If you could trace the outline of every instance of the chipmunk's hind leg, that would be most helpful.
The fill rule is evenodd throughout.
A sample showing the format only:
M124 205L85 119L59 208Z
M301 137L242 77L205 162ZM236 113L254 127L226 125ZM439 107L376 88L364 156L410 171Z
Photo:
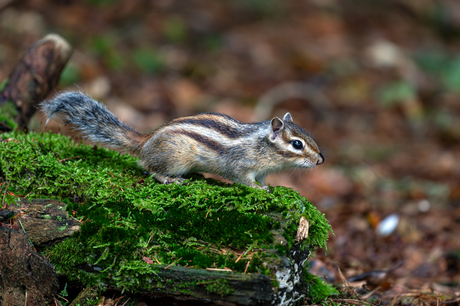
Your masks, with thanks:
M159 137L151 138L143 147L139 155L140 159L140 164L153 175L154 178L161 183L166 184L178 183L183 184L186 180L181 176L190 172L190 157L192 154L185 141L179 137L173 137L167 133L163 133Z

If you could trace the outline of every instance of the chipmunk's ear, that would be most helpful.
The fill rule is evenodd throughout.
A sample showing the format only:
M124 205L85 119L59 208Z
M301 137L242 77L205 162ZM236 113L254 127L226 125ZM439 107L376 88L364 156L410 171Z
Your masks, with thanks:
M293 120L291 114L288 112L284 115L283 120L283 121L293 123Z
M284 122L280 119L278 117L274 117L271 121L270 139L271 141L275 141L280 135L282 131L284 128Z

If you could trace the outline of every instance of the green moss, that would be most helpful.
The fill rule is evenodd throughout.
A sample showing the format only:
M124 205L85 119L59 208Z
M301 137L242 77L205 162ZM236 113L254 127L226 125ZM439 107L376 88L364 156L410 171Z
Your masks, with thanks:
M2 172L0 174L5 181L11 180L10 191L18 195L26 195L30 198L42 197L57 198L74 198L72 197L106 199L120 192L120 186L130 185L142 177L142 170L136 166L136 158L105 149L101 149L74 143L67 137L50 133L39 134L35 133L25 134L18 132L2 134L3 139L13 138L8 142L0 142L0 164ZM12 196L7 196L10 201L14 200ZM113 172L114 178L110 177ZM66 158L71 158L63 162Z
M8 82L8 78L4 79L0 85L0 92L3 91L6 86Z
M14 119L17 116L18 112L15 105L12 101L7 101L7 102L1 105L0 106L0 120L13 129L17 127L17 124ZM4 84L6 84L5 81Z
M221 279L219 279L215 281L205 285L205 287L208 293L214 293L219 295L222 297L224 296L233 294L234 291L232 287L229 286L227 280Z
M229 268L237 272L243 272L249 259L248 273L261 273L274 277L264 263L273 259L275 253L263 252L264 249L275 249L285 254L294 242L297 225L302 216L310 221L309 237L303 243L304 248L326 247L326 241L331 230L330 226L322 213L296 191L283 187L274 187L271 193L239 184L229 185L210 179L191 178L187 185L164 185L158 183L137 166L136 158L107 149L75 143L67 137L50 133L30 133L12 132L1 136L14 139L0 144L0 177L2 182L9 181L7 201L13 204L17 196L26 196L30 198L56 198L66 201L68 212L82 220L81 231L74 236L46 250L45 254L60 272L85 283L103 288L106 283L129 290L150 289L160 283L174 290L188 291L194 283L173 283L169 286L160 279L152 279L159 269L171 264L199 268ZM224 283L218 282L205 288L219 294L229 294ZM281 231L288 243L274 246L273 231ZM250 252L251 257L235 262L241 252Z
M99 288L95 287L86 287L84 290L79 293L77 297L73 300L69 306L90 306L94 305L94 306L102 304L101 303L101 293ZM66 304L65 302L64 305Z
M307 271L305 271L306 279L310 286L310 297L312 297L312 303L316 303L325 299L328 297L339 294L339 291L330 284L327 283L317 276L311 274Z

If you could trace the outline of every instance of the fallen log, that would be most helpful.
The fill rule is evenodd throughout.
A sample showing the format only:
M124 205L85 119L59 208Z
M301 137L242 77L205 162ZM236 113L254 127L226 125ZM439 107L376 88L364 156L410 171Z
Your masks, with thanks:
M289 305L308 294L308 284L304 283L304 267L310 253L306 251L302 251L300 242L293 245L288 255L283 257L276 249L257 250L258 255L267 259L263 264L272 271L276 278L256 273L247 274L227 269L210 268L206 269L199 269L155 263L155 269L140 280L135 291L153 297L163 297L167 296L184 300L205 300L224 301L233 305L285 305ZM14 222L21 224L21 228L29 235L22 234L24 237L22 243L15 246L28 251L32 244L39 250L53 249L50 245L56 244L80 231L80 223L74 218L67 215L65 203L54 200L22 200L10 207L12 212L9 217L15 216ZM87 264L78 266L79 273L98 274L102 267ZM103 286L112 290L123 290L106 279ZM274 231L278 243L287 243L279 231ZM0 267L0 274L5 276L10 274L5 267ZM43 284L47 283L54 278L50 278L40 281L40 288L44 288ZM144 257L143 261L153 265L155 261ZM245 260L254 258L249 253ZM296 235L306 237L301 232ZM8 218L2 222L9 222ZM70 277L64 273L62 276ZM282 218L278 215L273 217ZM307 222L303 219L302 223Z

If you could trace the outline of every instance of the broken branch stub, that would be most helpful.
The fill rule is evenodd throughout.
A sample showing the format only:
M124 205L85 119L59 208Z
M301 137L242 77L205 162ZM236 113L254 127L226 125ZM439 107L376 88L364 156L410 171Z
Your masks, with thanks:
M31 117L37 109L37 105L44 99L57 84L62 71L73 52L72 48L63 38L56 34L49 34L35 43L28 49L9 75L5 86L0 95L0 105L9 101L14 102L19 113L15 120L18 124L18 129L25 129Z
M308 238L309 226L309 222L305 217L301 217L300 220L298 230L297 228L296 242L298 242Z

